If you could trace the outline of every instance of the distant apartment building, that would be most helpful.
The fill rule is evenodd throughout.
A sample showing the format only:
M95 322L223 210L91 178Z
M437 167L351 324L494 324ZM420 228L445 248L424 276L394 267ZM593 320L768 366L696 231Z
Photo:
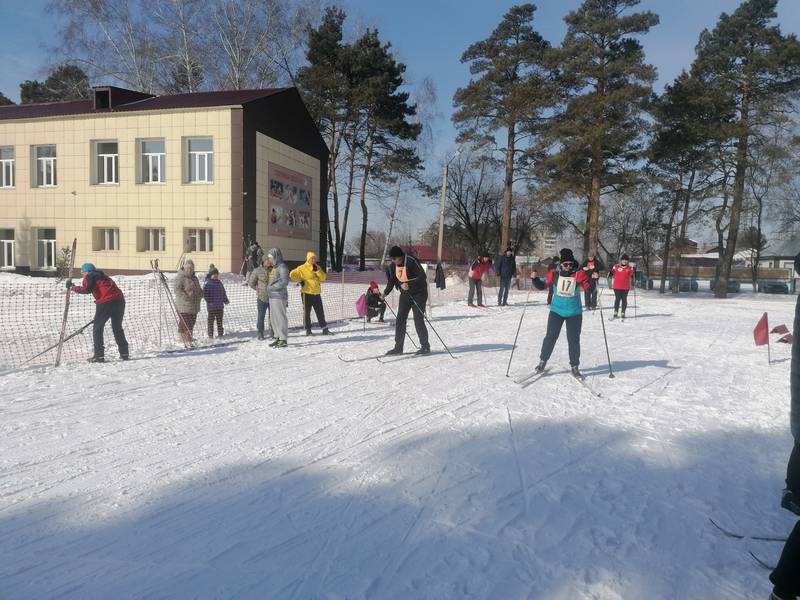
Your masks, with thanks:
M0 107L0 270L47 272L55 269L58 251L78 238L77 263L89 261L113 273L150 271L150 260L159 258L163 269L174 269L183 253L193 258L199 270L214 262L221 270L240 271L244 241L256 238L263 247L280 246L287 261L302 261L308 249L326 255L327 148L295 88L210 92L158 96L112 87L98 87L89 100Z

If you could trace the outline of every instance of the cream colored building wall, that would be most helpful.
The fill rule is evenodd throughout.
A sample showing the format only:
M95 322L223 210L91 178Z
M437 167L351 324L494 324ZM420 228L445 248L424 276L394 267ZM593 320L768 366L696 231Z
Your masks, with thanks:
M78 238L76 265L89 260L104 270L150 270L150 259L159 258L165 271L174 269L184 248L184 229L188 227L213 229L213 252L191 253L198 269L205 269L210 262L231 265L231 108L211 108L162 111L125 112L25 120L0 121L0 146L14 146L16 163L15 189L0 189L0 229L14 229L16 237L16 266L36 267L36 228L56 228L57 249L70 245L74 236ZM211 137L213 141L213 183L184 183L182 147L185 137ZM164 138L166 155L166 182L162 184L136 184L137 138ZM91 183L93 155L90 144L99 141L118 141L119 161L119 184L97 185ZM32 145L55 144L57 154L57 187L37 188L31 186ZM139 227L165 228L166 248L164 252L137 252L137 231ZM92 251L92 229L119 228L119 250Z
M320 216L320 164L319 160L280 142L261 133L256 133L256 217L257 221L256 232L258 243L266 250L273 247L280 248L286 261L304 261L309 250L318 252L319 246ZM295 171L312 178L312 231L310 240L289 238L268 235L268 197L269 193L268 166L270 162Z

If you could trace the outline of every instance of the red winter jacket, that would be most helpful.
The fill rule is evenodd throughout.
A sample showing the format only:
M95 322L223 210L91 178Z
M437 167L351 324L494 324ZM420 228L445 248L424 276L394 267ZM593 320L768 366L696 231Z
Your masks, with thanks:
M124 296L120 289L116 286L115 282L101 271L95 270L86 274L81 284L71 288L73 292L84 294L90 293L94 296L96 305L118 300L124 300Z
M631 280L634 275L634 268L629 264L624 266L619 264L617 264L612 267L611 272L613 275L613 280L612 287L616 290L631 290Z
M481 280L483 276L492 266L491 260L488 260L484 263L476 259L472 264L470 268L471 274L471 279L477 281Z

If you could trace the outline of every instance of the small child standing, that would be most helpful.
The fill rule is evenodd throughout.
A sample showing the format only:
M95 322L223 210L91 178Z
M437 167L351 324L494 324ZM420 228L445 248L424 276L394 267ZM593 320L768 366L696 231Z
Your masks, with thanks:
M372 318L379 317L379 322L384 323L384 314L386 310L386 303L380 290L378 285L375 281L371 281L368 289L366 293L366 298L368 310L367 313L367 322L371 322Z
M207 305L208 319L207 323L208 331L208 337L213 338L214 323L216 320L218 337L222 337L224 333L223 324L224 308L229 302L223 283L219 279L219 271L212 263L207 274L203 289L203 295Z

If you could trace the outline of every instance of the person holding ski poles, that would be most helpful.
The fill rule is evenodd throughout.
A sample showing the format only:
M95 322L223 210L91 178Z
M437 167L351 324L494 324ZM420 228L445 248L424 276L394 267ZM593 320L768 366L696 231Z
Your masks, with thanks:
M93 323L93 341L94 353L88 362L99 363L104 362L104 329L107 322L111 320L112 331L122 360L129 360L129 346L122 326L125 310L125 299L123 294L112 279L99 270L91 263L84 263L81 268L83 279L81 285L74 285L71 280L67 280L66 287L79 294L92 294L95 300L96 308Z
M615 264L610 271L612 278L612 286L615 296L613 320L619 317L618 313L621 305L621 317L624 321L627 305L627 300L628 294L631 288L631 282L634 276L634 269L629 263L629 258L627 254L622 254L619 263Z
M367 322L371 322L371 320L377 316L380 323L384 323L384 314L386 310L386 303L384 298L379 289L378 284L374 281L370 281L369 287L365 295L367 306Z
M473 299L477 289L478 307L486 307L483 303L482 280L483 275L491 268L492 264L488 257L483 254L479 254L471 264L468 274L469 283L468 302L468 306L474 306Z
M193 340L193 331L200 308L203 295L202 288L195 272L195 265L191 259L186 259L182 268L177 274L173 284L175 307L179 317L178 327L182 341L186 344L191 344Z
M511 285L511 281L517 274L517 268L515 258L513 253L513 249L510 247L505 250L504 255L499 258L495 267L495 270L500 280L500 284L498 294L498 306L507 306L507 301Z
M394 288L400 291L400 297L396 314L395 346L385 354L392 355L402 354L406 335L406 328L408 313L413 310L415 327L420 343L420 347L416 354L423 355L430 353L430 347L428 333L425 321L424 312L428 297L427 281L424 269L416 258L403 252L399 246L393 246L388 253L392 263L387 270L388 283L384 291L384 297L391 293Z
M584 308L588 310L595 310L597 307L597 299L598 293L597 291L600 273L604 268L602 261L593 254L595 253L589 253L582 265L582 269L586 274L589 279L590 287L585 293L585 299Z
M564 247L560 252L560 262L556 269L548 272L545 279L539 278L534 270L533 285L540 290L546 289L555 289L549 312L546 335L543 341L540 354L540 361L535 370L538 374L543 372L555 346L563 325L566 323L570 365L573 376L583 379L579 369L580 357L580 338L582 326L582 305L578 287L582 288L584 292L590 288L589 280L584 271L579 269L572 250Z
M292 270L289 274L292 281L301 283L301 295L304 311L304 324L307 336L312 335L310 314L313 307L318 323L322 328L322 335L331 335L325 317L321 294L321 282L325 281L327 277L325 271L321 269L317 263L317 256L313 251L309 251L305 263Z

